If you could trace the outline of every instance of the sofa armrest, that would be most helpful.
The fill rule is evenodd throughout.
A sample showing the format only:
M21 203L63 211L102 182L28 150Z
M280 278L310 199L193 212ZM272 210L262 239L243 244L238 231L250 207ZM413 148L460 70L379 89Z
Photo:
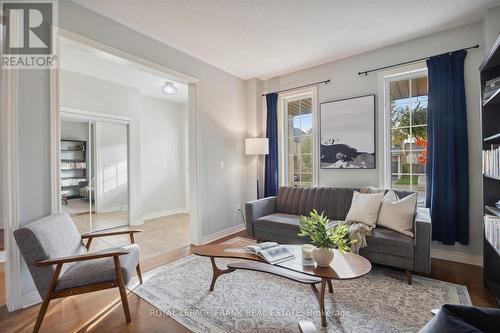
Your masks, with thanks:
M253 236L255 235L254 230L254 221L259 218L273 213L275 212L275 208L276 196L271 196L273 197L269 197L245 203L246 225L247 234Z
M430 255L431 241L431 229L432 223L429 209L427 208L418 207L417 210L414 223L415 250L414 259L414 271L426 274L430 274L431 270L431 259Z

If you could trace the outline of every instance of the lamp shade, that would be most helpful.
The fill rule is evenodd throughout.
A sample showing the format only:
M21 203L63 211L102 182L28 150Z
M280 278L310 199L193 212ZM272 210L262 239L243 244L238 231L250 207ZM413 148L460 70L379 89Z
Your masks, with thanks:
M266 155L269 153L268 140L267 138L249 138L245 139L245 151L246 155Z

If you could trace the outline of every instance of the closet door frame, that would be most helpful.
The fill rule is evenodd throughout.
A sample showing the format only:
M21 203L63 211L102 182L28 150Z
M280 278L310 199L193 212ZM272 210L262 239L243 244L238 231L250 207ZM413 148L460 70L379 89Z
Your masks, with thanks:
M98 112L69 107L61 106L60 109L60 118L69 118L83 120L90 122L104 122L116 124L121 124L127 126L127 171L128 193L128 221L127 225L131 225L134 197L133 198L134 188L134 183L133 178L134 168L133 163L135 156L135 152L132 145L133 139L133 133L132 129L134 125L132 118L114 114ZM59 200L57 210L62 211L61 200ZM92 227L92 222L91 225L91 232L95 231ZM94 170L91 169L91 174L94 175ZM98 152L94 155L98 158ZM93 163L97 165L98 160ZM56 191L60 191L59 187ZM97 179L96 181L96 188L97 186ZM60 173L58 178L60 179Z

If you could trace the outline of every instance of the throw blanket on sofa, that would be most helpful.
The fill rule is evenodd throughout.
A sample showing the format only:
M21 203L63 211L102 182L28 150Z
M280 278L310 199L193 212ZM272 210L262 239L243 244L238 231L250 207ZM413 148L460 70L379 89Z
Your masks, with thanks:
M328 224L332 227L336 227L340 223L346 223L349 227L349 235L351 239L357 240L357 242L351 246L351 252L358 254L360 249L367 246L366 240L366 236L370 236L372 227L369 226L363 223L357 222L333 221Z
M351 246L351 252L358 254L360 249L367 246L366 240L366 236L370 236L371 234L372 227L366 224L358 222L352 222L338 221L329 222L332 227L334 227L340 223L346 223L349 227L349 235L351 239L357 240L357 242ZM386 190L382 189L376 188L372 186L365 186L358 191L361 193L376 193L383 192Z

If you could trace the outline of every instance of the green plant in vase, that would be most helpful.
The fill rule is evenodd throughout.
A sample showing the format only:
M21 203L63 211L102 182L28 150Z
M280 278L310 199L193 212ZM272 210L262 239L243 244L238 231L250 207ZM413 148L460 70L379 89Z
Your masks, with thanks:
M300 231L297 236L306 237L310 237L311 243L317 247L313 252L313 256L318 266L324 267L328 267L332 261L334 253L333 253L332 249L336 249L342 254L350 251L350 247L357 241L350 238L349 233L349 226L344 223L339 223L334 227L330 226L328 217L324 215L324 213L319 214L316 210L312 210L308 217L302 216L299 219L299 223Z

